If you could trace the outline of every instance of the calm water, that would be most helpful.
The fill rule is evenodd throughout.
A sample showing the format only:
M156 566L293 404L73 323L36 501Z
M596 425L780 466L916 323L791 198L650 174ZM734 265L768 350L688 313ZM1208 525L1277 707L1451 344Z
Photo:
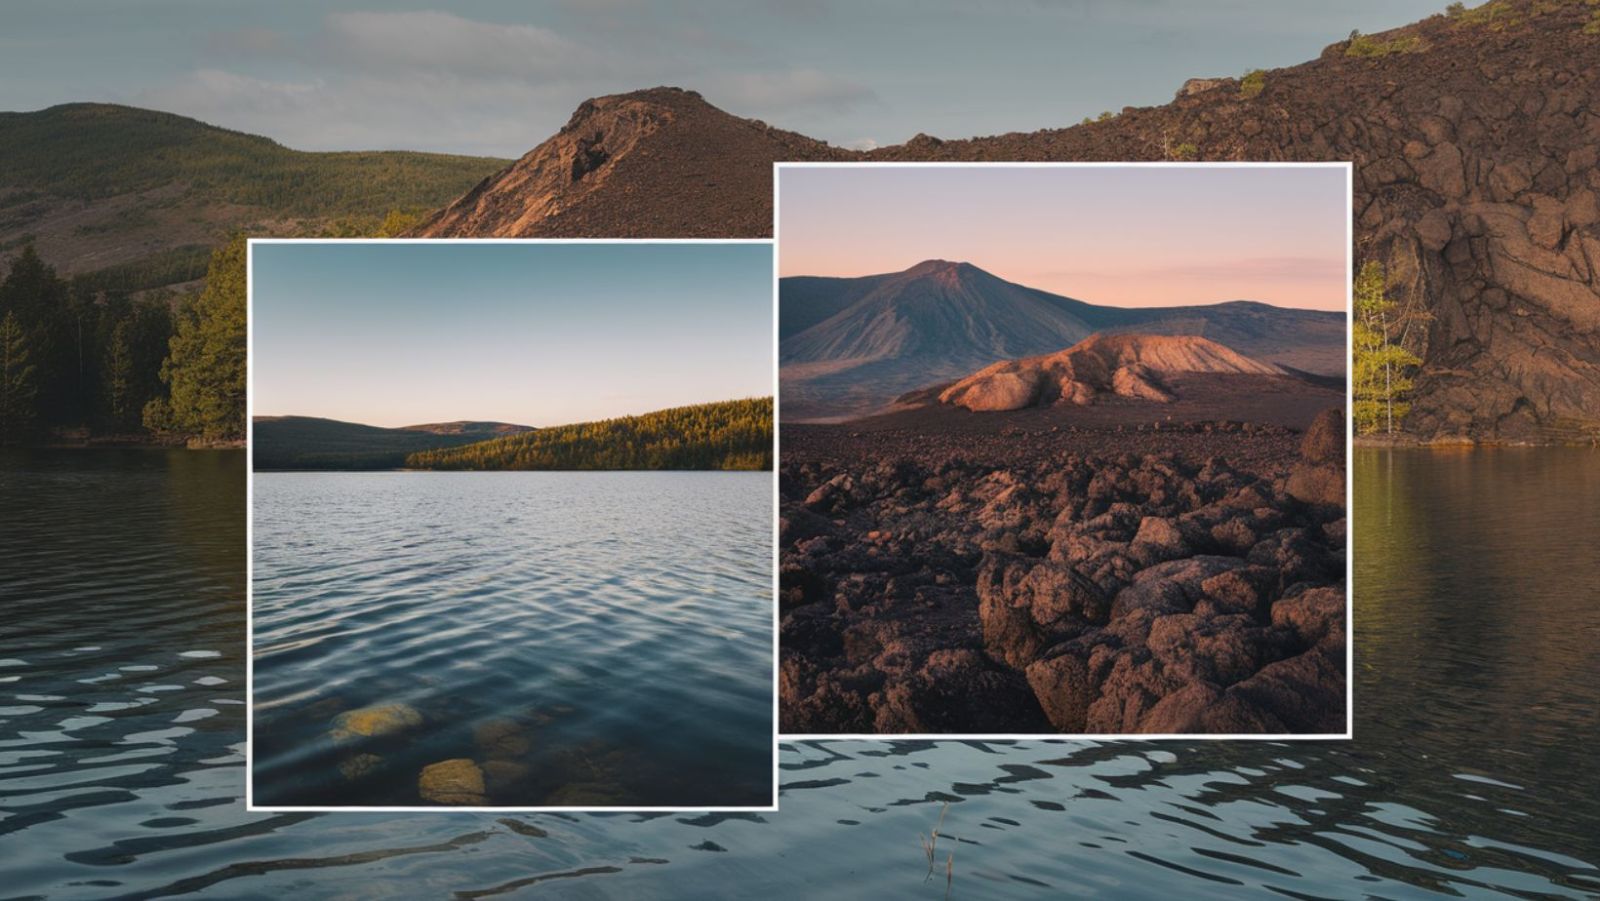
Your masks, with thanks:
M1600 453L1512 450L1463 454L1361 452L1357 457L1357 740L1338 744L786 743L780 813L722 815L250 814L243 812L242 462L235 454L84 454L5 459L0 471L0 583L7 598L0 634L0 707L0 895L55 897L561 897L566 898L943 897L945 854L954 849L952 898L1156 897L1593 897L1600 894L1600 776L1595 749L1600 729ZM933 879L918 843L950 800Z
M255 478L255 799L263 805L419 805L418 773L438 761L472 759L488 776L488 795L473 806L768 806L772 797L772 478L770 473L384 473L262 473ZM407 712L406 728L379 736L333 738L337 715L374 706Z

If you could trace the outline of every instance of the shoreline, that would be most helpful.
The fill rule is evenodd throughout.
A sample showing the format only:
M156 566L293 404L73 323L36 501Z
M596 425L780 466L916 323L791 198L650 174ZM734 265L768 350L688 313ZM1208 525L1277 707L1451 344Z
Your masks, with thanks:
M1600 448L1600 443L1576 441L1545 441L1489 438L1477 439L1465 436L1447 436L1425 439L1412 435L1377 436L1369 435L1358 435L1353 438L1353 447L1357 449L1407 449L1449 451L1482 449L1517 448L1535 449L1540 448Z
M49 450L154 449L219 450L244 450L247 446L245 439L204 439L180 436L168 437L115 434L73 438L55 437L49 440L14 445L18 450Z

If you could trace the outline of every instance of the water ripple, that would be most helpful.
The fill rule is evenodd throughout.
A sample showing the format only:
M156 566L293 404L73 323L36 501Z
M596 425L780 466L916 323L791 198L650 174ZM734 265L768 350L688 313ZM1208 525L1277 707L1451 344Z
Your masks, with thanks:
M7 615L0 623L0 658L26 662L1 671L0 704L43 708L0 723L0 884L8 895L63 898L256 897L744 898L753 896L944 897L943 873L932 879L916 837L933 829L948 801L938 854L954 853L950 898L1154 897L1223 898L1266 894L1295 898L1600 897L1600 773L1593 765L1600 663L1593 654L1600 541L1572 539L1574 524L1600 521L1600 464L1551 452L1523 462L1366 460L1388 471L1358 473L1357 536L1357 737L1353 742L1207 743L786 742L781 749L781 811L746 815L270 815L243 811L242 717L242 685L242 469L236 455L70 455L0 468L0 509L25 513L0 519L0 585ZM139 566L98 565L121 582L91 588L74 574L82 558L123 558ZM84 682L127 665L157 665L156 678ZM1438 510L1456 525L1436 535L1406 517ZM1510 622L1525 634L1515 648L1482 641ZM1559 540L1525 508L1564 522ZM182 711L205 708L217 715L175 726ZM192 649L217 649L220 658L176 658ZM1458 547L1469 558L1455 569L1440 564ZM181 684L182 691L148 692L148 684ZM581 681L579 666L552 670Z

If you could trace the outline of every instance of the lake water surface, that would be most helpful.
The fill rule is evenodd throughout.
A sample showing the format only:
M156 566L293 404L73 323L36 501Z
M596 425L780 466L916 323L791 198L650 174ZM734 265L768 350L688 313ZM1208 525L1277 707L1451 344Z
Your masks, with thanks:
M243 469L237 454L82 453L0 460L0 588L6 595L0 650L0 895L69 898L198 896L235 898L336 897L545 898L945 897L945 856L952 850L950 898L1593 897L1600 895L1600 773L1595 756L1600 721L1600 452L1496 450L1464 453L1359 451L1356 457L1356 739L1344 743L785 743L778 813L557 815L246 813L243 809ZM949 801L932 879L917 837L933 827Z
M423 768L444 761L471 761L486 777L486 797L452 801L475 806L769 806L773 795L772 478L770 473L674 472L258 473L254 486L255 798L259 805L415 805L441 800L417 793ZM351 711L376 711L386 718L378 735L352 729Z

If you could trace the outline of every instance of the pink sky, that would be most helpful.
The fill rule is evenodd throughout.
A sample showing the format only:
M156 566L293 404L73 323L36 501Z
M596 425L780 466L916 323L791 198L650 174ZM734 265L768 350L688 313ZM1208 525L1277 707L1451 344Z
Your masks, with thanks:
M1095 303L1118 306L1201 305L1245 298L1287 307L1341 310L1347 307L1349 198L1344 167L1027 167L785 167L779 179L779 262L781 275L853 276L898 271L930 257L968 262L1010 281Z

